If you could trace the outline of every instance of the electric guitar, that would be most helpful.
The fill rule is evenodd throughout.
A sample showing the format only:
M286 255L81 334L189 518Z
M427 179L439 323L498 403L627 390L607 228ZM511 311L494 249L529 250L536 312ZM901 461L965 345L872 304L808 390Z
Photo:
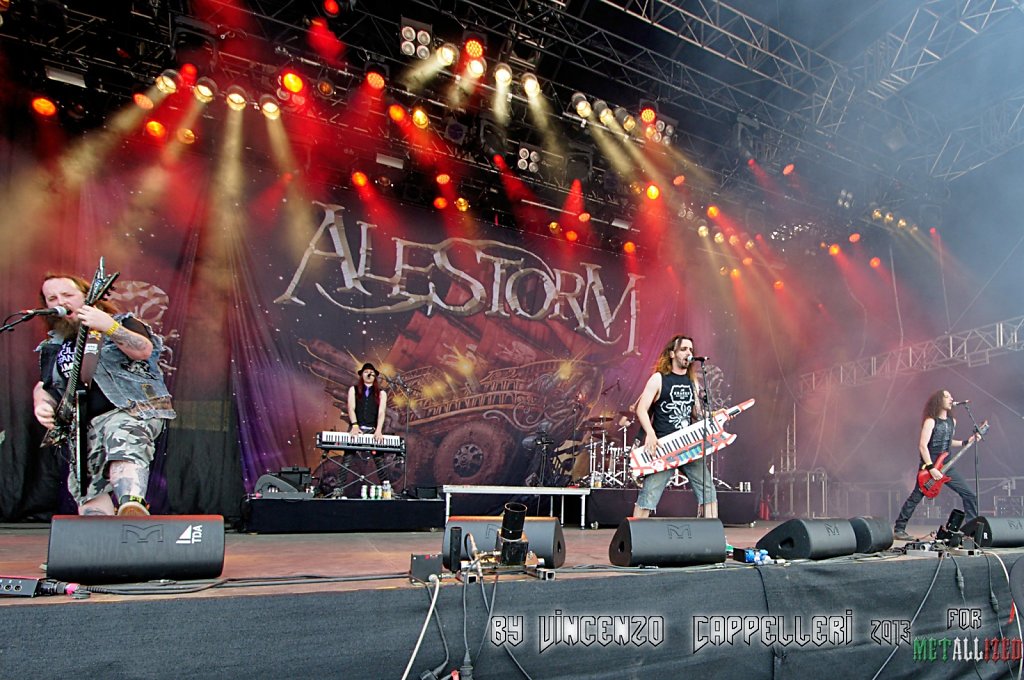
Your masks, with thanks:
M935 498L945 483L949 481L950 477L944 474L940 479L934 479L928 470L922 468L917 475L917 485L926 498ZM948 463L945 462L950 452L942 452L933 464L934 468L942 471L951 469L962 455L978 441L977 438L962 447ZM989 431L989 425L986 420L978 428L979 436L983 436Z
M80 493L84 494L89 483L88 467L84 458L82 425L86 420L84 412L87 385L80 385L82 365L86 355L98 355L102 339L102 333L80 325L76 338L73 359L62 399L55 410L54 427L48 430L41 443L41 447L68 445L80 488ZM120 272L105 276L104 261L102 256L83 304L91 306L104 299Z

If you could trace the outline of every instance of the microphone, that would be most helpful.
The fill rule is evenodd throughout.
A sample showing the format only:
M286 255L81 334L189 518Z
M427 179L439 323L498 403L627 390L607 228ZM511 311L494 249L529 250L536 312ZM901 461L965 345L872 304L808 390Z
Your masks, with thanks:
M955 406L965 405L970 403L970 400L963 400L959 401L954 401L951 406L957 407Z
M19 310L21 311L19 313L32 317L37 316L58 316L62 317L67 316L70 312L66 307L60 306L55 306L47 308Z
M694 356L692 357L691 358L691 362L704 362L709 361L709 357L707 356Z

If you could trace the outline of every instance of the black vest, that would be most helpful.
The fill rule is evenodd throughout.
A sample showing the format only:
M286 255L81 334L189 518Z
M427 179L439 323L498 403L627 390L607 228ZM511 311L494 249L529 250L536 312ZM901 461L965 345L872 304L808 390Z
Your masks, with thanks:
M695 401L693 385L688 375L669 374L662 374L662 384L659 397L652 405L650 415L655 434L660 438L690 425Z

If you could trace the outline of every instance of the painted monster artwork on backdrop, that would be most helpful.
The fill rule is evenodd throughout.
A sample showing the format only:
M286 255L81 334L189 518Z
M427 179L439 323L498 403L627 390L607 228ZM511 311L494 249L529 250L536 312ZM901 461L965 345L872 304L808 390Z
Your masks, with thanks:
M594 413L619 411L631 402L665 333L659 330L674 313L669 290L660 303L644 307L641 301L646 276L630 270L612 253L574 247L549 239L523 240L524 234L506 229L477 230L471 237L447 235L426 212L403 214L401 231L380 220L357 218L345 205L316 202L318 223L311 226L305 250L287 265L278 258L271 267L281 283L272 308L280 326L293 332L288 353L302 373L297 382L307 407L301 418L303 460L288 462L318 468L322 492L331 492L337 467L319 460L324 455L308 445L320 430L347 430L346 394L364 360L376 364L389 397L385 431L405 438L407 470L400 464L390 467L395 485L482 484L565 484L571 482L574 455L553 456L553 449L582 438L581 423Z

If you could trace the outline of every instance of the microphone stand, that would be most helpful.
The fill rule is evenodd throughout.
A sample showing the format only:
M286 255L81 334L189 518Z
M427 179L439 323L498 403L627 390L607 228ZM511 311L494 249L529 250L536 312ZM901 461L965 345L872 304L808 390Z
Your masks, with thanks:
M702 384L704 388L703 396L701 400L703 407L703 416L704 426L701 441L702 461L706 460L707 452L707 437L710 430L710 420L711 388L707 376L706 365L706 361L701 361ZM702 496L704 500L704 506L707 507L709 494L709 481L706 477L710 476L710 484L713 489L714 483L713 461L706 461L707 475L702 475L703 479L702 484ZM706 518L702 509L700 516Z
M22 312L16 312L7 316L4 320L4 324L0 328L0 333L7 331L13 331L14 327L35 317L36 314L30 312L26 313ZM7 324L7 320L19 313L21 313L21 317L14 321Z
M411 388L405 383L400 374L396 374L395 379L387 378L388 386L394 385L396 389L401 391L406 400L405 413L404 440L407 444L410 425L411 413L411 404L413 392ZM409 497L408 484L409 451L407 449L403 462L403 481L402 492L407 498Z
M980 445L982 438L979 426L969 406L969 403L962 404L972 423L973 427L972 433L976 438L975 442L974 465L975 489L977 508L977 515L981 514L980 482L979 477L979 471Z

